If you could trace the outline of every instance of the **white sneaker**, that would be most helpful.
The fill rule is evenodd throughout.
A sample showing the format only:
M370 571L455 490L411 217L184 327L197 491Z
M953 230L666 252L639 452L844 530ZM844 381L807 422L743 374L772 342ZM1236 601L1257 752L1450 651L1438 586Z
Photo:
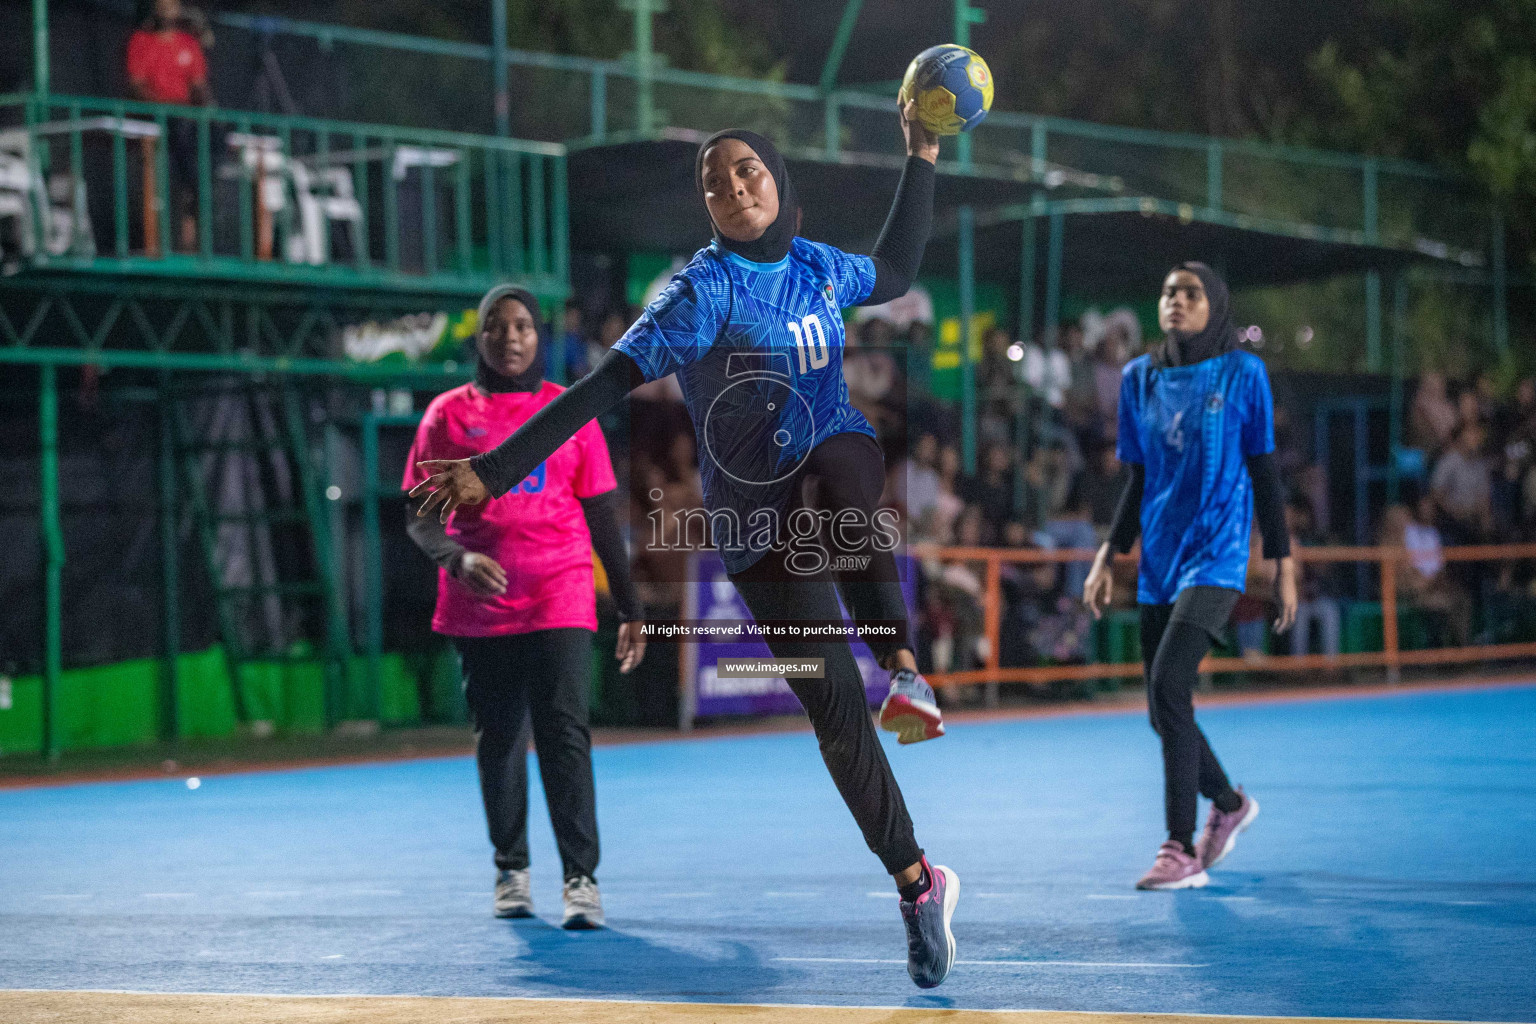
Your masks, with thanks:
M569 930L587 930L604 928L605 921L599 890L595 880L587 876L578 876L566 881L563 892L564 910L563 928Z
M532 917L534 913L530 882L530 872L527 868L519 870L500 870L497 875L494 890L494 915L499 918L525 918Z

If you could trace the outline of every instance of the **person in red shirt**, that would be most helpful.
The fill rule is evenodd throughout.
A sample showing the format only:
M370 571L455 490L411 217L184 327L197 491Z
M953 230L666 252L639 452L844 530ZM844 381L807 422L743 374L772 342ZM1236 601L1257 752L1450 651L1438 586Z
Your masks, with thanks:
M601 928L604 916L594 876L599 854L587 703L596 615L593 551L601 558L621 620L616 656L624 673L636 667L645 653L641 613L618 524L615 479L604 435L593 420L499 500L456 510L445 520L420 513L420 501L408 502L408 533L440 567L433 630L451 637L461 656L465 692L476 730L479 777L497 867L494 909L499 917L532 916L527 837L526 719L530 718L546 797L564 870L565 928ZM408 492L430 476L432 460L465 458L492 449L566 389L543 379L538 302L524 289L498 285L479 304L476 380L436 397L423 416L407 460L403 488Z
M186 105L211 105L212 98L207 79L207 62L201 42L188 28L180 0L156 0L153 17L129 38L126 67L130 93L136 99L159 103ZM197 185L197 147L196 126L191 120L177 118L169 121L167 144L173 208L177 216L180 248L184 251L196 250L195 200Z

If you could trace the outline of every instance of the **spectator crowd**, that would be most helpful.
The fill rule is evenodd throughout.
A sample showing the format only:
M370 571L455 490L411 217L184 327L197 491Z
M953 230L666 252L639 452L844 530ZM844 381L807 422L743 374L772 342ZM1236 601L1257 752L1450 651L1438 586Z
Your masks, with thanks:
M1104 540L1123 484L1115 444L1121 370L1144 349L1140 324L1128 309L1057 325L1053 340L1016 341L998 327L985 332L974 371L977 389L976 468L964 471L958 402L934 397L934 331L923 319L900 323L879 317L849 322L844 366L850 397L878 433L889 469L884 503L900 511L905 541L916 548L919 654L925 671L957 671L981 666L989 655L984 629L985 563L931 555L938 546L1090 551ZM1517 603L1536 600L1531 574L1507 560L1493 573L1442 558L1444 546L1536 540L1536 379L1521 380L1506 400L1488 375L1456 386L1431 371L1418 380L1409 404L1400 496L1370 528L1377 541L1405 550L1397 578L1407 614L1405 641L1442 645L1503 640ZM674 381L649 384L633 396L629 415L606 423L628 478L635 569L653 616L673 614L682 604L688 553L647 545L656 516L702 507L695 440ZM1000 659L1004 666L1086 663L1105 659L1104 640L1080 604L1087 562L1003 563ZM1376 585L1349 563L1300 563L1301 600L1296 627L1286 639L1270 635L1274 567L1259 556L1257 531L1247 594L1235 611L1229 654L1340 653L1349 606L1377 600ZM1283 399L1275 404L1277 459L1288 486L1287 521L1296 546L1352 543L1333 527L1326 469L1303 444L1303 434ZM588 318L573 300L556 335L567 381L594 364L640 311L631 307ZM1123 612L1134 607L1135 569L1127 561L1117 575L1116 600Z

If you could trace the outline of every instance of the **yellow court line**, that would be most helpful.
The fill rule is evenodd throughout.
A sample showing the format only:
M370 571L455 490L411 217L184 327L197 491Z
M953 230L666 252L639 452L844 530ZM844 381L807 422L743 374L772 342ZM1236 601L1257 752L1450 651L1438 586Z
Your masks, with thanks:
M1239 1024L1409 1024L1373 1019L1114 1013L1059 1011L970 1010L602 1001L598 1000L365 996L295 996L137 993L84 991L0 990L0 1019L7 1024L351 1024L687 1024L1027 1024L1157 1024L1229 1022Z

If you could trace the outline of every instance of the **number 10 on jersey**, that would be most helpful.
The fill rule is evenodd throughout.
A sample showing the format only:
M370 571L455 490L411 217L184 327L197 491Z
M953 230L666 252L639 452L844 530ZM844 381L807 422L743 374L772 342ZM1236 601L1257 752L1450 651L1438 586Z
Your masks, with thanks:
M817 314L811 313L803 317L799 322L790 321L786 324L794 338L797 352L800 373L804 374L810 370L825 367L829 362L829 353L826 338L822 324Z

